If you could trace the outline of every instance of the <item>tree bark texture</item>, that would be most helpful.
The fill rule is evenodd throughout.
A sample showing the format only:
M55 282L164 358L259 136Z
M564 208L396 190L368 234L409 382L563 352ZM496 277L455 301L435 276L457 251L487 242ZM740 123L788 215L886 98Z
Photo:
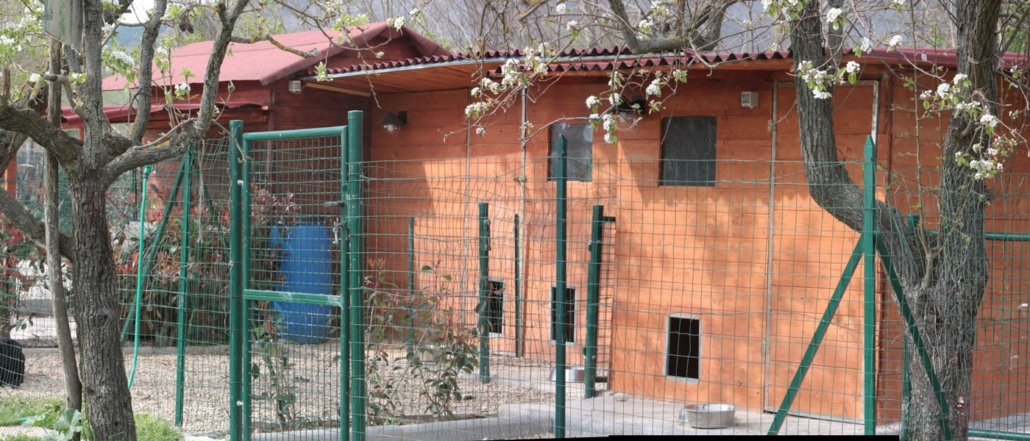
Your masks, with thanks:
M59 180L59 165L57 156L48 151L46 157L44 183L44 214L46 249L47 275L51 296L57 335L58 347L61 357L66 389L66 405L67 409L82 410L82 393L76 356L71 335L67 304L63 282L62 259L60 251L59 206L58 184ZM51 124L59 127L61 123L61 88L55 85L49 88L48 107L48 119ZM52 38L50 50L50 74L60 74L62 43ZM76 434L72 441L78 441L80 434Z
M964 130L971 122L964 114L951 117L944 147L939 192L940 234L925 247L906 226L903 218L895 208L883 202L877 202L877 226L881 232L880 238L890 253L923 340L947 403L947 424L955 440L967 439L970 379L975 341L975 320L987 282L986 250L984 236L984 182L973 179L971 170L955 162L955 152L967 152L976 141L987 145L988 141L981 132ZM815 98L806 82L798 76L796 84L801 143L809 190L814 200L831 215L856 231L862 230L862 192L839 161L834 133L832 100ZM959 39L957 72L967 74L985 101L995 102L997 95L995 84L995 31L1001 0L957 0L955 6ZM907 426L910 440L941 440L945 437L939 421L945 417L908 329L912 389ZM820 2L806 2L802 15L791 23L791 39L795 69L808 60L817 68L831 68L833 47L827 48L822 29Z
M76 312L80 349L84 355L81 362L81 376L87 417L98 440L136 440L130 396L119 336L119 312L117 302L117 280L106 213L106 186L100 184L94 175L83 173L81 179L72 183L73 227L76 234L76 254L92 257L78 261L74 268L77 295Z

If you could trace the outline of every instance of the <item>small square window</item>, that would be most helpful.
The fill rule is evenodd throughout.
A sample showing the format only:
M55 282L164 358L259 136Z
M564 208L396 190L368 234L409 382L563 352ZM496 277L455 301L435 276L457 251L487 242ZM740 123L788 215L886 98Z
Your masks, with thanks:
M669 317L668 326L668 343L665 375L675 377L698 380L700 375L701 337L701 326L700 319L673 315Z
M494 334L501 334L503 330L503 295L504 293L503 282L499 280L489 280L489 292L487 293L486 314L487 325L489 333Z
M566 176L569 181L591 182L592 178L592 156L593 128L588 124L576 124L558 123L551 126L550 130L549 167L548 180L554 180L558 173L558 162L556 161L558 137L563 135L566 139L567 163L567 172Z
M678 117L664 118L662 122L661 185L666 186L714 186L716 177L716 117L702 116L700 117Z
M565 306L564 334L565 344L574 343L575 339L575 288L566 287ZM557 322L558 312L557 291L556 287L551 287L551 314L550 341L557 341Z

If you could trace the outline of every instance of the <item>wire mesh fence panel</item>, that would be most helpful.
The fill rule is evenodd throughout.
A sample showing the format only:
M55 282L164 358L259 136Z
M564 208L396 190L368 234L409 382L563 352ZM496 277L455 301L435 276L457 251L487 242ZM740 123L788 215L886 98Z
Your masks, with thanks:
M274 438L285 432L313 429L335 438L341 426L359 427L359 434L419 438L431 427L412 424L444 421L455 436L499 437L498 421L515 421L521 437L562 431L567 436L619 434L764 434L784 414L779 434L860 434L870 417L877 432L899 432L915 405L927 410L920 418L943 419L933 392L911 395L928 381L910 326L939 310L905 314L892 285L892 272L911 267L916 252L932 250L948 223L937 210L934 170L893 170L879 179L875 195L912 220L896 225L877 224L881 238L915 237L916 251L893 255L894 242L883 243L870 279L862 256L865 239L845 208L818 204L816 195L846 192L846 188L812 187L805 175L830 169L793 161L641 160L603 156L570 158L565 191L559 191L555 158L542 155L385 160L376 156L355 168L364 196L347 201L344 153L339 135L301 139L251 142L248 153L249 195L245 380L249 431ZM143 227L139 223L142 176L127 175L111 189L112 231L119 270L126 348L138 339L143 349L135 361L127 349L126 368L135 370L135 410L174 419L179 411L185 432L225 434L229 429L229 180L228 140L195 145L189 160L159 164L148 178ZM962 402L974 436L1026 434L1030 382L1028 356L1030 249L1023 174L1009 173L989 183L992 195L984 215L984 294L970 331L969 388ZM25 343L43 321L29 294L44 287L30 247L5 225L0 330ZM54 352L27 352L27 375L18 395L43 395L63 387L57 370ZM351 231L345 208L338 201L360 205L362 230ZM363 352L346 355L356 337L346 325L359 317ZM928 337L924 345L943 376L940 354L950 354ZM135 329L137 270L144 266L138 333ZM362 245L359 270L346 253L347 243ZM849 160L843 169L860 177L862 164ZM365 406L357 418L341 416L341 407L355 413L356 402ZM357 297L355 315L342 291ZM143 256L137 252L140 229L146 240Z
M249 355L244 372L248 379L249 425L255 432L282 432L305 429L327 429L340 427L340 367L345 361L340 358L340 239L342 234L340 208L325 203L341 199L341 139L339 135L253 142L248 143L249 197L247 276ZM262 297L262 293L281 293L279 297L269 294Z

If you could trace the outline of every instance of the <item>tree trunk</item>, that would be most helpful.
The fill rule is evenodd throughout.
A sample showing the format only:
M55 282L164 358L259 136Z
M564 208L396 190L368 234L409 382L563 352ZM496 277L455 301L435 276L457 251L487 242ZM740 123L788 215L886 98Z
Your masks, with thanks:
M984 182L973 179L971 171L955 162L955 152L967 152L976 141L988 146L989 141L982 132L964 130L972 121L959 113L951 119L942 155L943 160L939 190L940 235L926 248L908 230L902 217L897 210L883 202L877 202L877 226L881 233L880 237L891 256L927 351L946 402L948 426L955 440L967 439L972 360L975 341L975 320L987 282L986 250L984 236ZM853 229L860 230L862 222L862 192L839 161L834 133L832 100L815 98L806 82L800 76L795 79L802 151L810 193L814 200L831 215ZM960 0L955 6L959 39L957 72L967 74L984 102L996 102L994 25L997 21L1001 0ZM906 425L910 440L942 440L944 436L940 423L943 413L909 329L907 336L911 349L909 359L912 386ZM819 69L832 68L831 48L825 48L819 2L807 2L799 18L791 23L791 39L795 68L806 60Z
M59 206L58 184L59 180L59 165L57 156L47 151L46 156L44 183L44 212L47 274L52 300L53 312L56 328L58 346L65 378L67 409L82 410L82 393L76 357L71 334L67 304L63 282L62 257L60 253ZM48 121L58 127L61 123L61 88L54 84L48 91ZM62 43L55 39L51 39L50 54L50 74L61 74ZM72 441L78 441L81 435L75 434Z
M80 172L78 179L72 181L73 223L76 255L89 257L79 259L74 268L77 298L76 313L81 353L91 355L82 357L81 374L87 417L98 440L135 441L136 437L131 402L119 336L119 314L117 302L117 280L106 213L106 187L95 173Z

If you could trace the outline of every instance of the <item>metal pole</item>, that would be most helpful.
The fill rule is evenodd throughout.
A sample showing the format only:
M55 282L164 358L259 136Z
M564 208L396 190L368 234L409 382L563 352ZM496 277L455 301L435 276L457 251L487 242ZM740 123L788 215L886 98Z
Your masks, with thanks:
M350 417L350 365L350 328L348 295L350 286L350 272L349 233L346 220L346 207L342 207L340 212L343 238L340 242L340 291L341 298L340 307L340 376L340 408L339 412L340 424L339 437L340 441L348 441L350 437L351 422ZM340 201L346 201L348 192L347 160L349 141L349 127L342 129L341 135Z
M847 287L850 283L862 255L863 245L866 240L871 240L863 236L859 240L843 272L812 338L778 409L768 432L770 436L777 435L808 371L811 366L818 349L830 325Z
M586 343L584 349L585 360L584 373L584 398L592 398L596 396L595 384L596 380L598 343L599 296L602 250L602 237L604 217L602 205L595 205L592 212L591 239L589 247L590 257L588 268L587 314Z
M876 279L875 244L875 191L876 187L875 168L875 145L871 136L868 136L864 148L865 161L864 166L864 200L862 240L864 259L864 332L863 367L863 410L864 432L867 436L876 435L876 391L875 378L876 343L875 339L876 321L876 294L875 283Z
M479 286L478 324L480 341L479 354L479 377L482 384L490 383L489 356L489 326L487 316L488 312L488 293L490 289L489 276L490 223L488 214L489 208L488 203L479 203L479 265L480 269Z
M351 406L353 441L364 441L366 428L366 399L363 300L364 296L363 283L364 268L363 255L363 244L364 234L363 230L362 169L363 156L362 111L350 111L348 115L347 170L347 184L348 190L346 200L350 262L349 269L350 322L351 358Z
M415 347L414 343L415 337L414 302L416 301L415 276L415 248L414 244L415 228L415 219L412 215L408 222L408 287L409 293L408 322L409 327L408 332L408 354L415 354Z
M514 276L515 330L515 357L522 357L522 303L521 288L522 284L521 269L520 234L519 236L520 220L519 215L515 213L514 218Z
M181 427L182 423L186 340L186 318L188 305L187 292L188 263L190 240L190 227L191 186L192 160L192 144L184 155L182 160L187 164L184 180L184 186L182 207L179 279L179 285L177 303L177 348L176 371L176 395L174 421L176 426Z
M559 136L557 146L556 207L557 214L556 231L556 299L555 340L556 354L555 381L556 385L555 424L555 438L565 438L566 419L565 410L566 405L565 400L566 378L565 379L566 362L565 329L566 297L567 205L567 161L566 140L564 136Z
M242 274L240 283L244 291L250 288L250 264L252 235L251 234L251 187L252 182L251 171L252 159L251 142L244 137L241 144L242 154L240 165L241 176L243 184L241 188L241 209L242 217L239 224L242 232L242 258L241 262ZM244 295L240 303L241 335L242 347L241 352L243 372L242 379L242 397L243 409L241 425L242 436L247 440L251 439L252 403L251 348L250 340L251 334L252 310Z
M239 441L243 439L242 428L242 366L241 351L243 343L243 315L242 230L241 220L242 214L242 157L241 153L243 128L242 121L236 120L230 122L230 130L232 141L229 145L230 200L230 318L229 415L229 441Z

